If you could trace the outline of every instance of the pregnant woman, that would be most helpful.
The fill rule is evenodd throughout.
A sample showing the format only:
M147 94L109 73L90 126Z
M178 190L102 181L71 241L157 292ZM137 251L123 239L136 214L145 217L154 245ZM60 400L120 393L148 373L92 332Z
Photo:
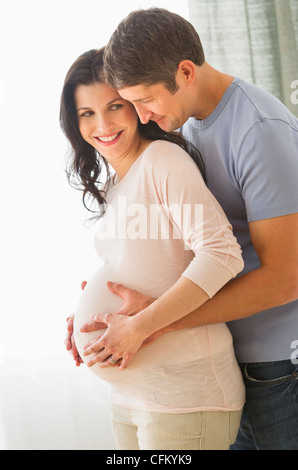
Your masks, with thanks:
M101 267L88 282L83 292L74 317L74 339L79 355L99 377L110 383L114 434L118 449L227 449L236 438L245 397L241 375L235 358L231 336L225 324L191 328L165 334L139 350L126 368L121 358L109 357L108 362L101 365L83 347L98 336L99 332L83 333L79 330L95 314L111 314L119 310L123 301L107 289L107 281L124 284L158 300L152 304L147 323L155 331L163 326L162 302L169 306L175 321L204 303L243 268L241 252L225 214L206 186L199 168L200 164L194 148L191 157L186 151L187 145L177 133L165 133L153 121L145 125L141 124L132 104L122 99L119 94L105 83L103 68L103 49L89 51L78 58L67 74L62 92L60 116L61 126L72 146L70 165L68 170L69 178L77 180L83 192L83 203L87 205L87 196L91 196L98 207L98 225L94 241L96 250L101 260ZM99 183L103 170L106 175L105 183ZM102 339L106 330L102 329Z

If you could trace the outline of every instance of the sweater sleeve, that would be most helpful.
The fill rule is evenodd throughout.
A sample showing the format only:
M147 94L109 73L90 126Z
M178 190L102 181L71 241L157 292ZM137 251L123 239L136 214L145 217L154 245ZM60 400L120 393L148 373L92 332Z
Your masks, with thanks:
M198 285L211 297L242 270L244 265L241 254L241 249L234 235L230 224L220 205L208 189L197 166L187 153L174 144L159 141L152 145L150 158L151 176L154 186L162 205L173 225L173 237L179 237L184 240L185 248L193 251L194 257L182 275Z

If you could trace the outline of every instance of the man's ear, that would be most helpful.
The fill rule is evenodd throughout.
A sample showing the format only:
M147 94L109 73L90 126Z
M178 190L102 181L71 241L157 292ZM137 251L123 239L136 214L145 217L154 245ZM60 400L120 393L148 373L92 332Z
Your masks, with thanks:
M194 63L192 61L188 60L184 60L179 63L178 68L178 72L183 79L189 84L193 84L195 77L195 73L196 67Z

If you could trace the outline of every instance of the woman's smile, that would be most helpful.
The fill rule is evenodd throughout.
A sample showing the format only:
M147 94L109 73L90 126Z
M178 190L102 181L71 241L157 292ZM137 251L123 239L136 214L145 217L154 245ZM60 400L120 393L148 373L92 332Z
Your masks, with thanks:
M94 136L95 139L102 145L107 146L112 145L119 141L120 138L122 133L123 133L123 130L113 134L102 136Z

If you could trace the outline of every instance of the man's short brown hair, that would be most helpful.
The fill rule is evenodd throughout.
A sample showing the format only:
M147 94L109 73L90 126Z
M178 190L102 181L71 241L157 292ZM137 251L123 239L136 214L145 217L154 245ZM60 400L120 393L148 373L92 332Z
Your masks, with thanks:
M163 83L171 92L175 92L177 88L175 77L179 63L183 60L190 60L200 67L205 61L204 53L199 36L194 27L186 20L180 16L167 10L159 8L151 8L146 10L138 10L131 13L119 24L106 47L104 59L106 79L110 86L117 89L143 84L148 85Z

